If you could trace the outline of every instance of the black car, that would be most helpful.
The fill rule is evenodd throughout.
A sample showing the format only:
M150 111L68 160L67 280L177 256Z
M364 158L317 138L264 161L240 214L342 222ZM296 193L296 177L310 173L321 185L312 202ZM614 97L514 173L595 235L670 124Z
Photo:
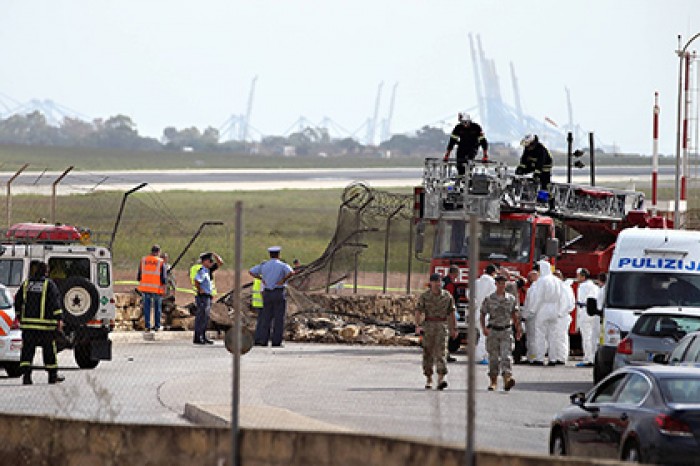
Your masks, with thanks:
M587 393L577 393L570 396L572 404L555 417L551 426L549 446L551 455L567 455L628 460L646 463L677 465L700 465L700 370L694 368L659 366L629 366L612 373Z

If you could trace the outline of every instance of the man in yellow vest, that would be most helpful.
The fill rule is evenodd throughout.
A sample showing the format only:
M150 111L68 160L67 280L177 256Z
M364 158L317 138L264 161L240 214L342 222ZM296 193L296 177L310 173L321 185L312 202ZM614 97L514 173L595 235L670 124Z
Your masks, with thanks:
M48 269L46 262L32 260L30 266L32 274L21 286L15 296L15 308L18 314L22 333L22 344L20 366L23 371L23 385L32 385L31 372L31 366L37 345L41 347L49 384L53 384L64 381L63 377L58 375L57 354L55 341L57 332L62 330L62 313L60 293L56 284L47 277Z
M160 330L162 306L162 298L164 294L167 281L167 272L165 264L163 260L160 256L160 246L154 245L151 249L151 254L142 258L138 270L137 279L139 282L138 289L142 294L144 320L147 334L151 329L151 304L153 304L154 312L154 324L153 329L156 331Z

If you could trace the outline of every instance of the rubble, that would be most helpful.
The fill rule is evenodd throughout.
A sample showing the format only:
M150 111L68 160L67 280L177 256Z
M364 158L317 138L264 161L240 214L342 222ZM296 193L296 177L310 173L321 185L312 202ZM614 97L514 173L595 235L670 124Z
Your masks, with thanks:
M303 303L290 299L285 334L286 341L351 344L399 346L411 346L420 344L419 338L414 335L414 326L413 322L417 297L413 295L347 295L325 294L304 294ZM116 329L124 331L144 329L140 295L136 292L115 294L117 313ZM194 325L194 302L184 306L175 305L174 300L164 300L163 309L163 330L192 330ZM223 303L217 302L212 305L210 320L210 328L224 330L232 325L229 307ZM257 314L249 310L244 313L244 324L253 331Z

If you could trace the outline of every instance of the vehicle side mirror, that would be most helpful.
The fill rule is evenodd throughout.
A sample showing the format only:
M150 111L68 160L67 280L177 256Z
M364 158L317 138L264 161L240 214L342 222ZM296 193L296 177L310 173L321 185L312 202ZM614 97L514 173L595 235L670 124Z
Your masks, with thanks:
M598 308L597 298L588 298L586 304L586 311L589 316L603 315L602 314L602 313Z
M577 406L586 411L593 412L598 412L600 408L593 406L586 406L585 401L585 393L581 392L578 392L571 395L570 396L571 403Z
M548 257L557 257L559 252L559 238L547 238L545 246L545 255Z
M578 392L571 395L570 396L571 403L578 406L582 406L584 404L585 398L585 393L581 392Z
M424 241L425 225L421 222L416 225L415 254L419 254L423 252L424 245Z
M653 358L653 362L657 364L661 364L665 365L668 364L668 355L664 354L655 354Z

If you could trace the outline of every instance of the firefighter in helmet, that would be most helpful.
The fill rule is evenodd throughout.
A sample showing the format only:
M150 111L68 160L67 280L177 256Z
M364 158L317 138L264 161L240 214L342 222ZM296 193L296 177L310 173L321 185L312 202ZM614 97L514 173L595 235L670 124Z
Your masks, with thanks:
M488 142L480 125L473 121L469 115L465 113L458 113L458 123L452 131L446 150L443 161L447 161L454 146L458 146L456 154L457 169L459 175L464 175L466 171L466 162L475 159L479 147L482 147L483 156L483 160L488 160Z
M551 173L553 164L553 160L547 148L541 143L536 135L532 134L527 134L521 141L524 150L517 168L516 167L515 175L521 175L533 173L533 179L540 184L541 189L547 191L551 182Z
M37 346L41 347L44 361L44 366L48 373L48 383L53 384L64 381L64 377L58 375L56 341L57 333L62 330L62 313L60 293L56 284L48 276L48 266L44 261L32 260L30 264L30 277L23 282L16 294L14 304L19 315L20 327L22 331L22 345L20 366L23 373L23 385L32 385L31 366Z

